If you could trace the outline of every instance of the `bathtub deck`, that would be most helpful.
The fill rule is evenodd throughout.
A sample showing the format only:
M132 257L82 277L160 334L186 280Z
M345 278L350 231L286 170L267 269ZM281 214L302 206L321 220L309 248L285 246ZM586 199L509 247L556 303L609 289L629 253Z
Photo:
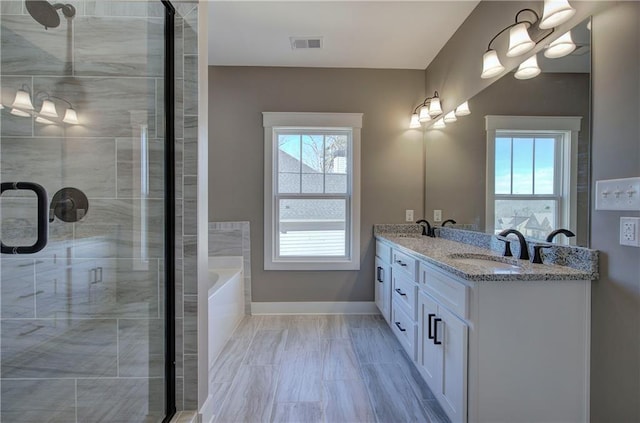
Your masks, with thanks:
M350 422L448 422L447 418L429 389L417 373L381 315L328 315L324 316L248 316L241 322L210 371L210 392L214 393L217 406L215 423L246 422L312 423L317 422L335 423Z

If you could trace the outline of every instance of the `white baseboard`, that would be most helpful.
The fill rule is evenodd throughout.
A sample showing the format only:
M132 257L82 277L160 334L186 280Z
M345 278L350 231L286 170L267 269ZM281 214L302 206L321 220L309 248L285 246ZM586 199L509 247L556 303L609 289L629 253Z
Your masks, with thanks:
M374 302L251 302L252 315L282 314L380 314Z

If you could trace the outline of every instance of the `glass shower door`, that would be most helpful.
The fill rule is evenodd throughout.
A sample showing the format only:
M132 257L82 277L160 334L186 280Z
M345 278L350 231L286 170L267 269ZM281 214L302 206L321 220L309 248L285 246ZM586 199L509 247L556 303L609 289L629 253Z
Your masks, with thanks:
M0 1L0 80L1 90L0 131L0 238L3 246L0 267L0 422L162 422L166 415L165 340L165 110L164 101L165 67L165 6L160 2L140 2L71 0L64 4L42 1Z

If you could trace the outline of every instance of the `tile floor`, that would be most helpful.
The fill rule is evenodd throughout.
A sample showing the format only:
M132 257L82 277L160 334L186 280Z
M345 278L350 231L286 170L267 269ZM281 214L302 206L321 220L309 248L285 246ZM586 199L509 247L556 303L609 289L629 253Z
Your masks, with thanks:
M290 423L353 423L448 422L447 417L436 401L432 393L422 380L381 315L326 315L318 316L294 315L290 316L248 316L240 323L211 370L210 386L215 396L215 403L219 404L215 422L220 423L244 422L249 423L267 422Z

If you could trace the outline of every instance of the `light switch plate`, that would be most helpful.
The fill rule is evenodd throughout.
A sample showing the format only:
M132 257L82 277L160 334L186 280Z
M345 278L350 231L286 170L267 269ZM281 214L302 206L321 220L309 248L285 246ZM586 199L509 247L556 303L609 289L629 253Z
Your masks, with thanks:
M640 247L640 217L620 217L620 244L628 246Z
M434 222L441 222L442 220L442 210L434 210Z
M596 210L640 211L640 177L605 180L596 181L596 187L595 191L596 201Z

